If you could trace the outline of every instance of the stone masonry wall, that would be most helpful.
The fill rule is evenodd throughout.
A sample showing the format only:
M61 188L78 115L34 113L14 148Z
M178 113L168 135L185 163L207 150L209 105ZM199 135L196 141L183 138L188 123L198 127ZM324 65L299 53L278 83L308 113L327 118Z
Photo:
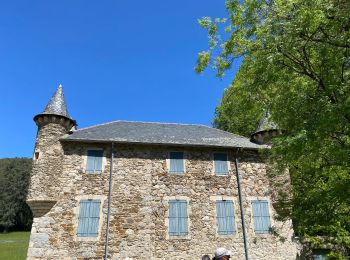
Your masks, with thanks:
M226 247L233 252L232 259L244 259L244 251L237 186L234 164L234 151L216 149L131 145L116 145L113 163L113 191L112 195L109 250L109 259L200 259L203 254L212 254L217 247ZM63 143L64 152L61 163L61 171L53 181L46 185L56 191L57 203L46 215L34 219L27 259L102 259L104 254L110 157L110 144L85 144L84 143ZM255 151L241 153L239 163L247 229L250 259L297 259L297 246L292 240L293 232L290 221L281 223L271 217L271 223L278 234L254 235L250 199L269 199L270 213L275 214L270 196L273 192L266 174L266 164L260 160ZM101 200L102 210L99 226L99 234L97 238L80 238L76 237L79 211L79 200L88 198ZM189 235L184 238L169 238L167 226L168 200L176 198L188 200L189 224ZM216 226L215 199L233 199L236 230L236 234L227 236L218 236ZM103 172L98 175L89 175L85 173L86 151L90 148L104 148ZM170 175L167 170L167 159L170 151L184 151L186 173L182 175ZM230 164L229 176L216 176L213 171L213 154L216 150L228 152ZM32 187L39 187L39 176L48 172L35 172ZM31 193L39 197L44 190L39 189Z
M27 198L27 200L36 199L54 199L59 192L61 187L53 185L56 181L57 177L61 175L61 167L63 156L63 151L61 143L59 142L59 138L63 136L67 131L64 126L58 123L48 123L39 127L37 134L34 152L32 167L31 180ZM36 159L35 153L37 153L37 157Z

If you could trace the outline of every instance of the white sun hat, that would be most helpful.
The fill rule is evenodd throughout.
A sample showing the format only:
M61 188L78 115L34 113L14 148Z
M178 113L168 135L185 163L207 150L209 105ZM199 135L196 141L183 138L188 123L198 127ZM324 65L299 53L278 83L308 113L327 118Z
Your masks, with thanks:
M231 256L231 251L230 251L225 248L218 248L215 252L215 258L218 259L224 256Z

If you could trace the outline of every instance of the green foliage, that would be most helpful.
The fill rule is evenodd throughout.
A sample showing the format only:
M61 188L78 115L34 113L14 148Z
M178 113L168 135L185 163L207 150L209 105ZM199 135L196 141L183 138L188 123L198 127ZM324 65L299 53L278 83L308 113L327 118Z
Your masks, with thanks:
M241 68L237 73L232 85L227 90L226 88L220 105L216 107L215 113L215 117L213 122L213 126L220 129L248 137L256 130L257 123L264 113L264 109L266 106L262 100L253 92L248 92L242 84L241 76L245 77Z
M298 235L316 240L320 237L328 237L328 243L333 245L331 254L340 258L350 249L350 91L350 2L346 0L245 0L241 5L239 0L230 0L225 2L228 15L227 21L203 18L200 24L209 31L209 49L206 53L205 63L198 60L197 72L202 72L208 65L217 70L218 76L222 76L236 58L244 57L244 61L232 86L225 92L221 105L217 108L214 125L220 128L245 135L252 133L252 124L249 120L257 119L264 109L269 109L273 119L284 131L284 135L274 140L271 158L276 164L276 170L282 171L287 168L290 170L293 184L293 199L286 204L285 217L292 217ZM219 36L220 27L225 28Z
M27 251L29 242L30 232L12 232L10 233L0 234L0 259L4 259L4 260L8 259L15 260L21 260L26 259Z
M32 222L32 214L28 206L25 201L28 189L31 167L31 159L23 158L15 158L13 159L0 159L0 230L7 231L10 229L25 230L30 230Z

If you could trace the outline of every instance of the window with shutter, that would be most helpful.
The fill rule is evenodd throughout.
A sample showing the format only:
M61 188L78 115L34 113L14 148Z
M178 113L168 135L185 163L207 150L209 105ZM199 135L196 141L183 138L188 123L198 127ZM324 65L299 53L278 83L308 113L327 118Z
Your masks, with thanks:
M228 175L228 165L227 154L225 153L214 153L214 170L217 175Z
M221 235L227 235L234 234L236 231L234 219L234 206L232 201L228 201L218 200L219 201L216 201L217 224L218 222L218 234Z
M99 212L100 208L100 200L81 200L80 203L79 220L77 234L80 237L97 237L98 235Z
M172 236L186 236L188 233L188 222L187 205L187 201L183 200L173 200L169 201L169 235Z
M170 152L169 168L169 172L172 174L183 174L184 172L184 156L183 152Z
M269 233L270 229L270 218L268 205L268 201L264 200L255 200L251 202L252 206L253 216L254 226L254 230L256 234L262 234Z
M86 173L91 174L100 174L102 171L102 166L103 150L89 150L88 149L87 154Z

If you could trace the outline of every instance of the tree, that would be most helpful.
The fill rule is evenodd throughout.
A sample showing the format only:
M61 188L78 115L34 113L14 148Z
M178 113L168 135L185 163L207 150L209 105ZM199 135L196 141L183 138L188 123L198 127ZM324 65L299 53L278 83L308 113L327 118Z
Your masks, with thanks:
M26 158L15 158L11 159L0 159L0 230L6 232L11 229L22 230L30 230L32 222L32 213L25 201L28 189L31 167L31 160Z
M323 241L320 237L326 237L333 246L331 255L337 258L345 257L350 248L350 115L350 2L346 0L277 0L273 1L247 0L240 4L240 0L230 0L225 2L228 18L213 20L207 17L200 20L200 25L208 30L209 38L209 50L199 53L196 71L201 73L207 66L212 66L220 77L229 69L236 58L245 57L232 86L225 93L221 104L216 111L215 125L230 131L239 117L239 123L252 118L258 118L260 110L269 109L273 119L285 133L275 140L270 156L276 166L274 170L279 173L288 167L291 173L293 198L282 203L285 208L283 217L292 217L295 225L294 229L301 237L308 238L315 244ZM242 134L248 134L247 128Z

